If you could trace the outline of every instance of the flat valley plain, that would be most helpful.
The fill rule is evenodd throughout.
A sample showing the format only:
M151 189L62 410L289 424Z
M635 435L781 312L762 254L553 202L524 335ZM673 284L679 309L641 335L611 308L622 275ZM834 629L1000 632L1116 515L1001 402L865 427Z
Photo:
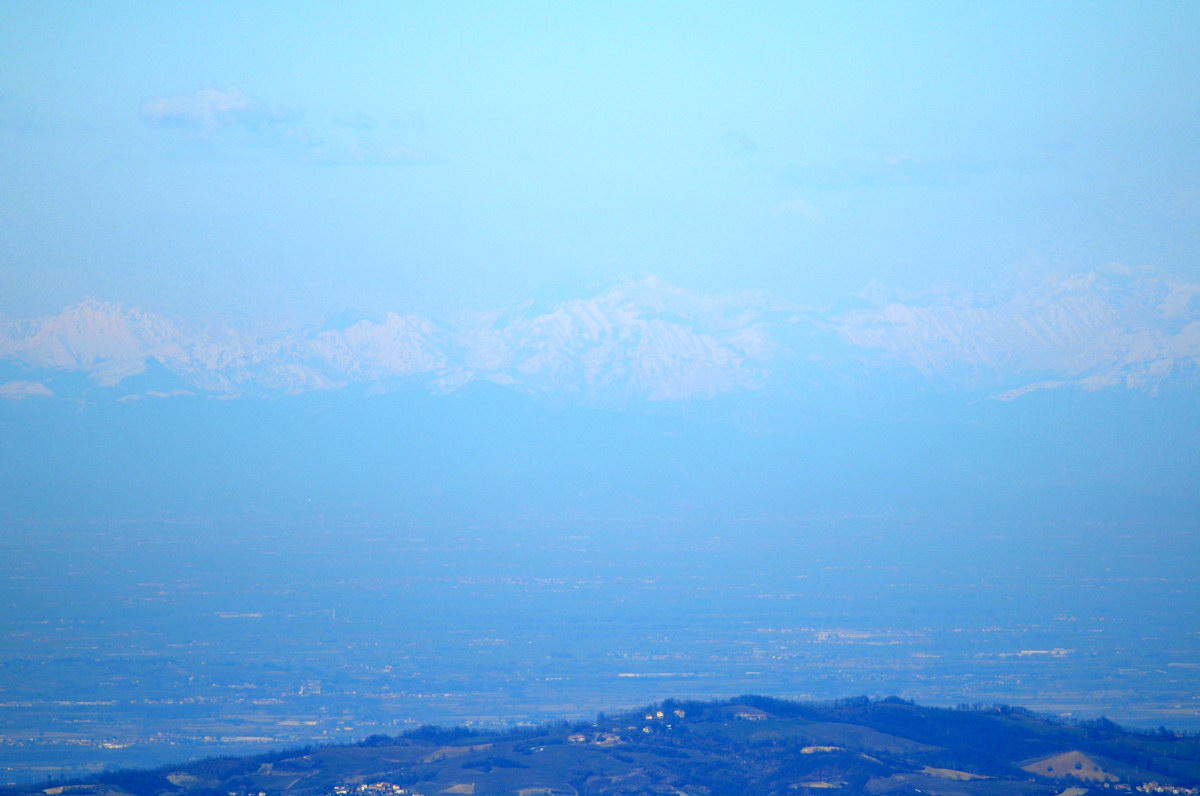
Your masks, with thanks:
M7 525L0 530L0 782L31 782L119 768L393 734L424 724L511 727L560 719L577 720L666 698L705 699L752 693L804 700L896 695L930 705L1005 704L1086 719L1102 716L1131 727L1200 731L1200 536L1194 523L942 522L867 516L626 522L588 518L465 519L436 526L407 519L330 520L316 516L288 519Z

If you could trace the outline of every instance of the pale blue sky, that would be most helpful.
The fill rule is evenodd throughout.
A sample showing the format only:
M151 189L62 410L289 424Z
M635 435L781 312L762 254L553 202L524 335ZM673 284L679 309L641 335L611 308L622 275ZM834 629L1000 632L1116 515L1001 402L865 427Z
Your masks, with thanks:
M316 323L337 310L439 312L504 304L559 283L589 285L651 274L699 291L763 288L807 304L829 304L875 280L913 289L938 281L977 286L1016 271L1090 269L1111 261L1153 266L1200 280L1200 5L1193 3L787 3L771 4L597 3L253 4L9 2L0 16L0 312L24 317L55 312L87 295L187 317L282 324Z

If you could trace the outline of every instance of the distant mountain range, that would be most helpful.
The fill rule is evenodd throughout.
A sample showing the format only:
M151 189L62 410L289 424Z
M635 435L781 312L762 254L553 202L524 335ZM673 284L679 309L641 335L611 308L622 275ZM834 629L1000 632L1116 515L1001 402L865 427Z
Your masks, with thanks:
M302 393L360 384L379 391L417 382L436 392L452 392L472 382L492 382L531 394L604 407L635 401L672 401L784 388L793 390L900 378L1007 400L1041 389L1070 386L1091 390L1117 386L1154 393L1167 383L1194 385L1200 372L1200 287L1152 269L1113 268L1007 287L988 296L939 290L907 295L873 283L859 295L830 308L816 309L755 291L707 297L653 278L614 286L595 295L523 304L487 313L462 314L449 321L389 312L384 318L336 322L263 339L234 331L191 331L155 313L89 298L54 316L32 319L0 318L0 398L57 397L93 401L195 393L227 396Z
M872 701L866 697L819 704L746 696L719 702L669 701L587 722L488 733L425 727L399 737L373 736L355 745L314 747L247 757L222 757L154 769L110 772L77 782L39 783L5 789L14 796L235 796L289 794L296 796L431 796L435 794L511 794L549 796L620 794L778 794L832 791L847 794L931 794L935 796L1084 796L1090 792L1163 793L1192 796L1200 792L1200 739L1166 731L1133 734L1104 719L1074 726L1008 707L926 708L895 698Z

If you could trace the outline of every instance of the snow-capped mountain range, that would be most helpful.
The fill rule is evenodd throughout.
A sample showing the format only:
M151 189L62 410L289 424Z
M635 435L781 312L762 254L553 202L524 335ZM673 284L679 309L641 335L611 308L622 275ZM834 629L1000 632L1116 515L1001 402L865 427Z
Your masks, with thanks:
M774 385L815 385L853 373L930 380L939 386L1011 400L1033 390L1073 385L1087 389L1120 386L1153 392L1169 380L1193 384L1200 369L1200 284L1185 282L1154 269L1111 266L1095 272L1008 286L987 296L943 290L907 295L875 284L834 308L816 309L754 291L707 297L653 278L615 286L594 295L439 320L399 313L334 328L299 330L265 340L235 333L190 332L154 313L88 298L54 316L28 320L0 319L0 397L67 396L63 375L85 374L88 398L203 393L224 396L295 393L366 383L384 391L399 383L418 382L447 393L475 381L489 381L529 393L607 405L635 400L670 401L770 389Z

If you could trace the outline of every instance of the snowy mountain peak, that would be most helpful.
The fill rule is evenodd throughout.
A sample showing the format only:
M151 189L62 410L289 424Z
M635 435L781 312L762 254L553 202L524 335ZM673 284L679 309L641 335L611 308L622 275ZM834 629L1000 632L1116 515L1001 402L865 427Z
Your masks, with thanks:
M1200 367L1200 300L1200 286L1170 280L1156 269L1109 269L1014 287L987 304L933 293L904 301L892 300L874 307L852 309L828 319L849 343L904 363L923 374L956 383L987 383L998 385L1025 378L1015 395L1037 388L1073 383L1089 389L1118 384L1153 391L1167 378Z
M151 368L162 368L188 389L217 394L306 392L366 382L383 387L398 380L422 383L437 391L452 390L472 381L490 381L529 393L610 405L633 400L682 400L764 389L774 384L804 384L806 390L840 382L846 368L865 378L892 378L905 372L951 388L1012 398L1033 390L1070 385L1091 389L1119 385L1153 392L1170 379L1193 379L1200 370L1200 286L1145 268L1113 267L1036 282L1015 283L988 291L986 301L973 292L943 289L907 294L873 282L858 298L821 313L758 291L707 296L651 278L615 285L590 295L564 296L555 301L528 302L495 312L457 315L450 323L393 311L377 321L343 316L340 323L265 339L186 332L154 313L88 298L55 316L26 321L5 320L0 328L0 357L23 371L0 396L45 395L38 372L83 371L99 386L112 387Z
M163 318L135 309L126 309L119 303L111 303L87 298L58 315L14 325L5 337L3 355L33 369L84 370L102 385L110 386L145 369L147 360L153 357L170 366L180 366L190 359L185 340L171 324Z

